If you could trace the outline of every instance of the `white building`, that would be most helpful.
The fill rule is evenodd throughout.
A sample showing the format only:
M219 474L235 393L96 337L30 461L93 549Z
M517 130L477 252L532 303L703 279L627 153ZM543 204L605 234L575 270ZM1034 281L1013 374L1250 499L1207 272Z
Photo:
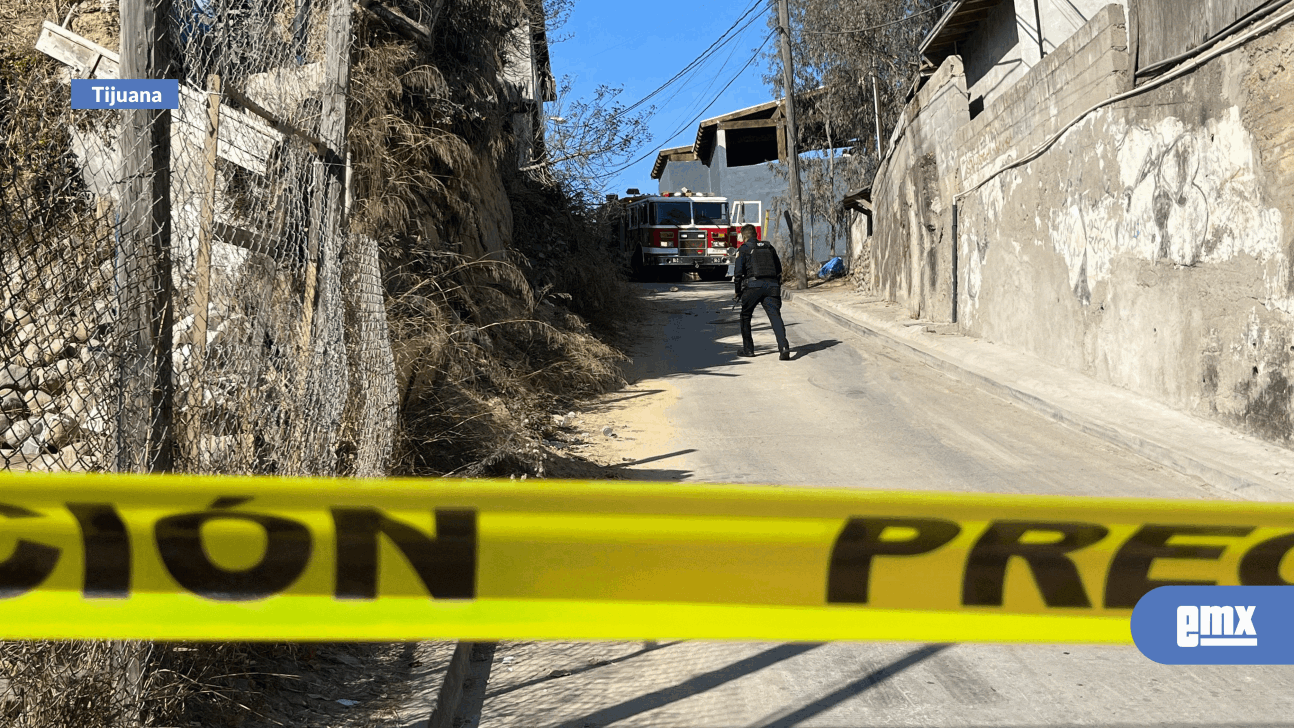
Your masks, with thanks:
M786 162L785 123L782 100L776 100L732 112L700 122L693 145L663 149L659 152L651 174L659 183L659 192L676 192L683 188L736 200L759 200L765 212L764 237L776 243L785 255L788 244L783 212L788 209L787 176L780 168ZM827 226L810 220L805 222L814 243L808 264L825 262L830 257L831 243ZM816 131L801 130L802 138L817 139ZM836 251L844 252L843 235Z

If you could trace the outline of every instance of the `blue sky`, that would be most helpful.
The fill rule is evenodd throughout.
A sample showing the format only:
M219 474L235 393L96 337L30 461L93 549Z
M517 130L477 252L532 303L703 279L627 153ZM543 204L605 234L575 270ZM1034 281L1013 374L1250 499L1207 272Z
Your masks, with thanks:
M549 47L554 77L571 76L573 98L590 97L598 85L623 86L622 100L627 104L639 100L676 74L714 42L753 4L755 0L658 0L647 4L602 0L579 0L560 34L571 37ZM737 75L769 32L767 18L770 10L760 9L750 25L695 72L652 100L658 110L650 121L652 141L635 156L649 155L606 183L606 191L622 193L627 187L656 190L650 173L657 149L693 143L697 122L687 124L736 76L736 80L700 118L708 118L773 99L770 89L762 80L767 61L762 56ZM766 44L765 52L775 47L775 37Z

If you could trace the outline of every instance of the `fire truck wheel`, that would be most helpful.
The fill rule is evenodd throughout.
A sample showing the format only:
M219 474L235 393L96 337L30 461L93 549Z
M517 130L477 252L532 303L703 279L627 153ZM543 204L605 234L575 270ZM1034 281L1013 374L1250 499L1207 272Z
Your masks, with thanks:
M650 282L653 278L651 269L644 265L643 254L640 247L632 257L630 264L630 276L633 281L640 282Z

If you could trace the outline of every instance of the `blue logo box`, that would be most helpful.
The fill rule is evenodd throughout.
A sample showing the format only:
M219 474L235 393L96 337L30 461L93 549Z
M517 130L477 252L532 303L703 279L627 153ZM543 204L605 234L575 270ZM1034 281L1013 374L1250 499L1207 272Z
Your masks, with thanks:
M1294 613L1294 586L1164 586L1152 590L1138 601L1131 618L1131 631L1136 646L1149 659L1162 664L1294 664L1294 623L1289 619Z
M179 109L179 85L177 79L73 79L71 91L71 109Z

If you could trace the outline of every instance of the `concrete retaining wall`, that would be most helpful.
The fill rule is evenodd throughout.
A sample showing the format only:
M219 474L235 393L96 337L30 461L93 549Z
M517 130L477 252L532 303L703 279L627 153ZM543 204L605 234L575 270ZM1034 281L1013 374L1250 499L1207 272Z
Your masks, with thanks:
M872 245L871 290L887 299L905 304L913 318L944 322L953 320L953 236L952 199L956 189L954 133L969 121L967 94L961 59L956 56L948 58L904 112L905 123L891 140L892 150L877 173L873 187L876 224Z
M1291 442L1291 359L1294 354L1294 276L1290 222L1294 217L1294 129L1282 110L1294 100L1294 26L1257 39L1179 79L1086 116L1034 162L993 176L1004 162L1018 159L1089 107L1131 87L1123 8L1109 5L955 135L956 173L963 190L989 179L958 206L958 322L963 332L1027 351L1049 361L1288 446ZM891 230L908 223L893 205L913 174L897 175L890 167L882 185Z

